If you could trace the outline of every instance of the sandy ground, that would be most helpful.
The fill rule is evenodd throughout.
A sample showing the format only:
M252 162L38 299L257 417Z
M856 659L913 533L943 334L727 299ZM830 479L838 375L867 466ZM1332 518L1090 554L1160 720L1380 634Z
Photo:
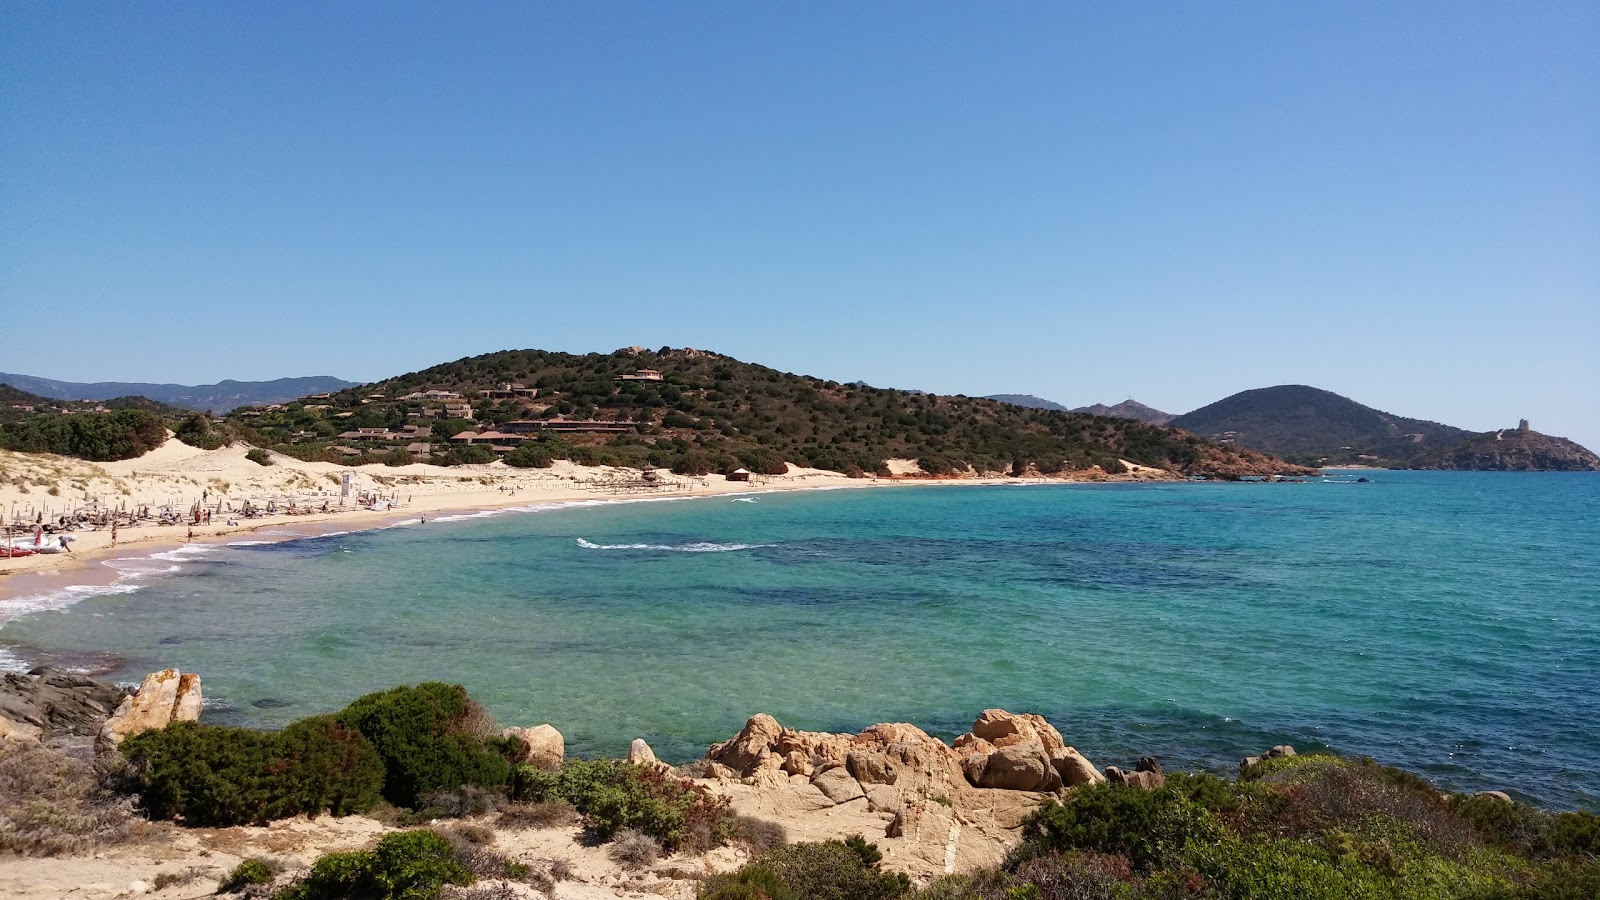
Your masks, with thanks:
M109 530L77 530L71 552L0 560L0 605L7 599L71 584L111 583L119 573L96 562L183 545L240 539L285 540L338 530L359 530L458 512L556 503L654 497L695 497L766 491L899 485L1013 483L1046 479L983 478L919 479L914 460L890 460L894 478L850 478L838 473L794 467L784 476L757 477L753 483L732 482L716 475L696 479L662 473L667 488L642 494L625 487L641 478L638 470L579 466L560 460L550 469L518 469L496 462L485 465L443 467L419 463L400 467L304 462L273 453L274 465L264 467L246 459L247 447L235 446L207 452L173 440L137 459L99 464L55 456L0 451L0 520L30 524L41 516L46 522L84 507L173 509L186 517L198 502L213 510L210 525L144 525L119 529L115 547ZM246 502L256 507L295 508L295 512L246 519L236 514ZM1134 466L1127 479L1169 479L1170 472ZM352 497L341 497L342 480L347 473L353 480ZM382 498L370 508L357 505L362 495Z

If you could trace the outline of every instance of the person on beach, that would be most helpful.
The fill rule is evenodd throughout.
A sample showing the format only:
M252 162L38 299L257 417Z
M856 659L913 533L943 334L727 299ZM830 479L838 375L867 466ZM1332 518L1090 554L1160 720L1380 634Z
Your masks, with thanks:
M189 527L187 531L187 540L192 542L194 538L193 527Z
M111 531L111 544L113 547L117 545L118 531L118 524L113 520Z

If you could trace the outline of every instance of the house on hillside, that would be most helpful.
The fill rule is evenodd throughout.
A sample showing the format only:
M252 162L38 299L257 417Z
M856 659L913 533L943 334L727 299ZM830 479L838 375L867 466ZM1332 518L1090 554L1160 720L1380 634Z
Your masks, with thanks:
M504 383L493 389L483 390L479 392L482 397L494 400L521 399L532 399L538 396L538 388L530 388L518 383Z
M629 375L621 375L617 376L617 380L627 382L658 382L664 380L664 376L660 371L652 369L640 369Z

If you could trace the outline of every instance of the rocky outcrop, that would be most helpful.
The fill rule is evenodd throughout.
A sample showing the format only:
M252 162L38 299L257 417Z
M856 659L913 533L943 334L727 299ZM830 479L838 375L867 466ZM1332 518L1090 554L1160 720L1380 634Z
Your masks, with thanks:
M963 753L963 769L969 781L979 787L1045 791L1104 781L1106 777L1074 748L1066 745L1059 732L1043 718L1034 714L1015 714L999 709L988 709L974 723L972 731L957 738L953 745ZM1032 778L1032 786L1022 786Z
M1157 760L1153 757L1141 757L1134 772L1125 772L1114 766L1107 767L1105 774L1109 782L1150 791L1158 790L1165 785L1165 777Z
M0 719L11 721L12 727L0 721L0 728L16 733L31 730L39 737L49 740L66 736L91 737L97 733L128 692L124 689L75 673L49 667L39 667L27 673L8 673L0 678Z
M1241 773L1252 766L1256 765L1267 759L1272 759L1289 756L1295 756L1296 752L1293 746L1287 745L1276 745L1265 753L1259 756L1252 756L1244 758L1241 762L1239 768Z
M97 739L97 749L104 751L114 749L126 738L146 731L162 729L174 721L198 721L202 707L201 682L199 676L168 668L147 676L136 693L125 697L100 730Z
M1093 764L1066 743L1056 729L1038 715L986 710L952 746L907 723L880 723L853 735L801 731L785 728L768 714L753 715L735 737L709 748L708 757L713 775L757 785L779 786L793 779L813 786L824 804L842 804L865 798L870 809L898 815L901 829L917 807L931 801L956 806L995 801L976 799L993 791L1045 794L1071 786L1106 780Z
M564 761L564 739L561 733L550 724L546 723L526 728L508 727L502 731L502 737L518 741L523 750L517 762L524 762L540 768L553 771L560 768Z

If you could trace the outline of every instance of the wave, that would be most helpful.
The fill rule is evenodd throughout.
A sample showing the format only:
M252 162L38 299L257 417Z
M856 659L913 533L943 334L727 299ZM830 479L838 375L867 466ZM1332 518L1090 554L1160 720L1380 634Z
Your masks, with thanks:
M186 544L173 550L153 553L147 558L178 562L187 560L208 554L218 552L220 548L213 545L201 544Z
M144 585L127 583L125 579L120 578L113 583L101 585L71 585L36 594L19 596L0 603L0 623L35 613L63 609L89 597L132 593L142 589Z
M277 542L261 540L243 540L239 541L228 542L225 546L234 547L245 547L265 545L269 545Z
M577 545L585 549L604 550L627 550L694 553L728 552L772 547L776 544L758 544L695 542L678 545L622 544L607 545L594 543L582 538L577 538Z

